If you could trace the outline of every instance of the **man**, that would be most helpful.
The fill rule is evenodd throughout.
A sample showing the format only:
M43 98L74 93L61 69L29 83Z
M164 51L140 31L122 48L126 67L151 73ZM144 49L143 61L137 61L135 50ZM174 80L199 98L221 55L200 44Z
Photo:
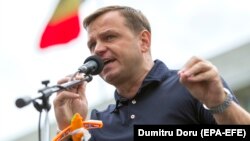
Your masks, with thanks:
M149 22L141 12L130 7L116 6L108 6L100 9L85 19L83 23L88 33L88 47L91 53L101 57L105 65L100 75L102 79L116 88L115 95L116 104L109 105L105 111L92 110L91 115L91 119L103 120L103 128L90 130L92 136L91 140L110 141L133 140L133 125L136 124L246 124L250 123L250 117L248 113L235 102L236 100L229 90L228 86L220 77L216 67L209 62L197 57L192 57L180 71L170 70L164 63L159 60L152 61L150 49L151 47L151 31ZM86 83L71 90L58 93L54 101L55 114L58 126L61 130L68 126L70 120L74 113L78 112L84 117L86 117L87 111L87 102L85 94L85 89ZM58 82L59 84L67 82L71 79L67 77Z

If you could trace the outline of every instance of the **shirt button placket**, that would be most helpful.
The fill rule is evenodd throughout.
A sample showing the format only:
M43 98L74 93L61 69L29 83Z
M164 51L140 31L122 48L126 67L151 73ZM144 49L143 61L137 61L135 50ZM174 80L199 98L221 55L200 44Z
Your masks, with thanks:
M135 114L131 114L130 118L133 119L135 119ZM136 99L132 100L132 102L131 102L133 105L136 104L136 100L134 100Z

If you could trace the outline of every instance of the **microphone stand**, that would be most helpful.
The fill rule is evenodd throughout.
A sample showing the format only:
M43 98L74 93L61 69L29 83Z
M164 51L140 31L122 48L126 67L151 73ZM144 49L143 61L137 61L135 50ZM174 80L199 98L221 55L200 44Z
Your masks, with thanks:
M70 81L66 83L60 85L48 86L49 80L42 81L42 84L46 86L45 87L37 91L40 93L42 93L42 95L38 97L31 99L33 98L26 97L20 98L16 100L16 106L20 108L26 106L32 102L37 111L41 112L40 113L39 120L39 141L48 141L50 140L49 135L49 122L48 113L51 107L51 106L49 103L49 97L54 93L59 91L66 90L83 82L84 81L90 82L91 81L93 77L89 74L86 74L83 79ZM46 112L45 116L44 125L44 131L41 131L41 125L40 121L41 119L42 111L44 111ZM38 104L37 100L41 100L40 104L39 102Z

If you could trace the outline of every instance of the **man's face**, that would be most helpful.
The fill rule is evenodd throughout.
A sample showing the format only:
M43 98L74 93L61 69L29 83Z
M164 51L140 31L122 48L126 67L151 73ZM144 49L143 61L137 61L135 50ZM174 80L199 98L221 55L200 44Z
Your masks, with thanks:
M92 22L87 28L88 36L88 46L92 54L96 54L100 56L103 60L105 65L101 74L100 75L103 79L109 83L114 85L118 85L126 81L136 73L137 69L137 65L140 65L142 60L142 53L140 49L140 42L139 33L138 35L131 31L125 24L125 19L117 11L114 11L103 14Z

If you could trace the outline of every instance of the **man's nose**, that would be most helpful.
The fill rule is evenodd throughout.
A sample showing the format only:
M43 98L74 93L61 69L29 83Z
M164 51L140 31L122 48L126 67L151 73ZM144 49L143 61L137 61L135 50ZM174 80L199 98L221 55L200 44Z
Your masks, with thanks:
M97 43L95 49L94 50L94 54L101 55L106 52L107 48L104 44L100 43Z

